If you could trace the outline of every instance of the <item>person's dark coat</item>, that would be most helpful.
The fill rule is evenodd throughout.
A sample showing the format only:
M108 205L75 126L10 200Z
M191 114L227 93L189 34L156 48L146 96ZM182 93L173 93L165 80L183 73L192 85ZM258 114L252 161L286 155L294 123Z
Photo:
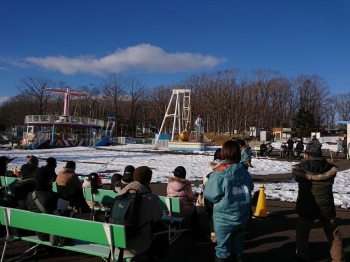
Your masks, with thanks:
M303 151L304 149L304 145L302 140L298 140L296 143L295 150L298 151Z
M298 182L299 190L296 205L296 212L301 216L309 217L315 219L322 218L333 219L336 215L332 189L338 168L337 166L330 164L325 160L320 157L310 157L310 158L294 166L292 170L293 178Z
M41 190L35 190L36 195L40 203L47 212L45 213L51 214L57 209L58 194L53 192L52 189L52 185L47 185L46 187L42 187ZM35 202L32 196L32 192L30 192L27 197L27 199L26 204L29 211L37 213L43 213ZM39 239L43 241L49 241L49 235L44 233L43 233L38 232L36 233Z
M288 139L286 143L287 143L287 147L288 151L292 151L293 150L294 142L292 139Z
M28 193L29 193L35 190L35 186L36 184L34 180L34 178L28 178L30 179L20 180L12 184L11 184L10 188L11 194L11 206L15 208L18 208L23 210L27 210L26 202Z
M35 190L35 186L36 184L34 178L28 178L30 179L20 180L10 185L11 196L9 206L15 208L21 209L23 210L27 210L27 204L26 206L27 199L27 195L31 192ZM32 233L34 232L28 230L16 228L11 227L11 234L12 234L16 236L26 236L34 234Z
M45 167L51 170L53 175L53 180L55 183L57 176L57 175L55 171L55 168L57 168L49 164L48 163Z

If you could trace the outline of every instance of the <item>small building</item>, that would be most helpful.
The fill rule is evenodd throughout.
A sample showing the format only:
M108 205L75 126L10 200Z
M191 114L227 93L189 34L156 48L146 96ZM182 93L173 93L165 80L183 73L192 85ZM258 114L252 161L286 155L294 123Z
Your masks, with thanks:
M275 127L273 128L272 129L272 133L275 140L280 140L289 139L287 138L292 137L296 130L294 129L296 128L289 128L279 127Z

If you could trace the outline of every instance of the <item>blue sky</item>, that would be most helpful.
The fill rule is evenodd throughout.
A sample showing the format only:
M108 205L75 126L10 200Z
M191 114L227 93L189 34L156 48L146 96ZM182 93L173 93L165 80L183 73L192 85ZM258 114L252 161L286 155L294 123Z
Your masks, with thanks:
M217 1L199 0L175 1L153 0L110 0L98 1L86 0L82 1L74 0L47 1L31 0L0 0L0 99L18 94L16 88L20 79L28 76L49 78L55 81L63 81L73 89L83 85L98 84L112 73L120 73L129 76L136 76L149 87L161 85L175 84L191 75L206 72L211 72L231 68L238 68L247 71L260 68L278 70L285 77L317 74L327 80L333 94L350 92L350 1L346 0L331 1L327 0L227 0Z

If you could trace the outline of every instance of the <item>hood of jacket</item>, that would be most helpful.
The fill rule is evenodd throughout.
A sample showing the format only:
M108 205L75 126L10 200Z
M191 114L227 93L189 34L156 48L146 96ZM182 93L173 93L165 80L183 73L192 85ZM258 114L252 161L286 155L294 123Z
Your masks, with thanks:
M121 191L121 194L123 194L128 191L131 190L137 191L138 193L143 194L147 193L151 193L151 192L150 188L143 185L137 181L134 181L124 187Z
M297 178L297 177L309 180L318 181L329 180L327 179L335 178L338 168L337 166L330 164L325 160L321 158L310 158L298 164L293 166L292 173L293 178Z
M177 192L183 191L185 186L187 185L191 185L190 181L189 180L175 177L169 177L167 182L172 184L172 190L176 191Z
M238 164L225 160L223 160L218 163L213 170L213 172L209 174L212 175L218 175L226 179L231 182L238 183L242 182L245 178L245 172L242 172L242 169L247 170L246 166L244 162L236 163Z

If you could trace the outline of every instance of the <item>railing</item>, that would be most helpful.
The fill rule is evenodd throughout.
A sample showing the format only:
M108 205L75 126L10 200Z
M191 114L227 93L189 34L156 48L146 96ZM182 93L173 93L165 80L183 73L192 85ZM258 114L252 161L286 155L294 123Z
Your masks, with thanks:
M120 144L125 145L126 143L126 137L118 137L117 140L118 140L117 143Z
M169 140L165 139L159 140L156 141L156 139L152 139L152 148L155 149L161 149L168 150L168 146Z
M40 122L59 123L63 123L68 122L66 123L83 124L87 124L99 126L104 126L104 122L105 121L96 119L80 117L68 116L47 115L29 115L25 117L25 123L32 122Z

